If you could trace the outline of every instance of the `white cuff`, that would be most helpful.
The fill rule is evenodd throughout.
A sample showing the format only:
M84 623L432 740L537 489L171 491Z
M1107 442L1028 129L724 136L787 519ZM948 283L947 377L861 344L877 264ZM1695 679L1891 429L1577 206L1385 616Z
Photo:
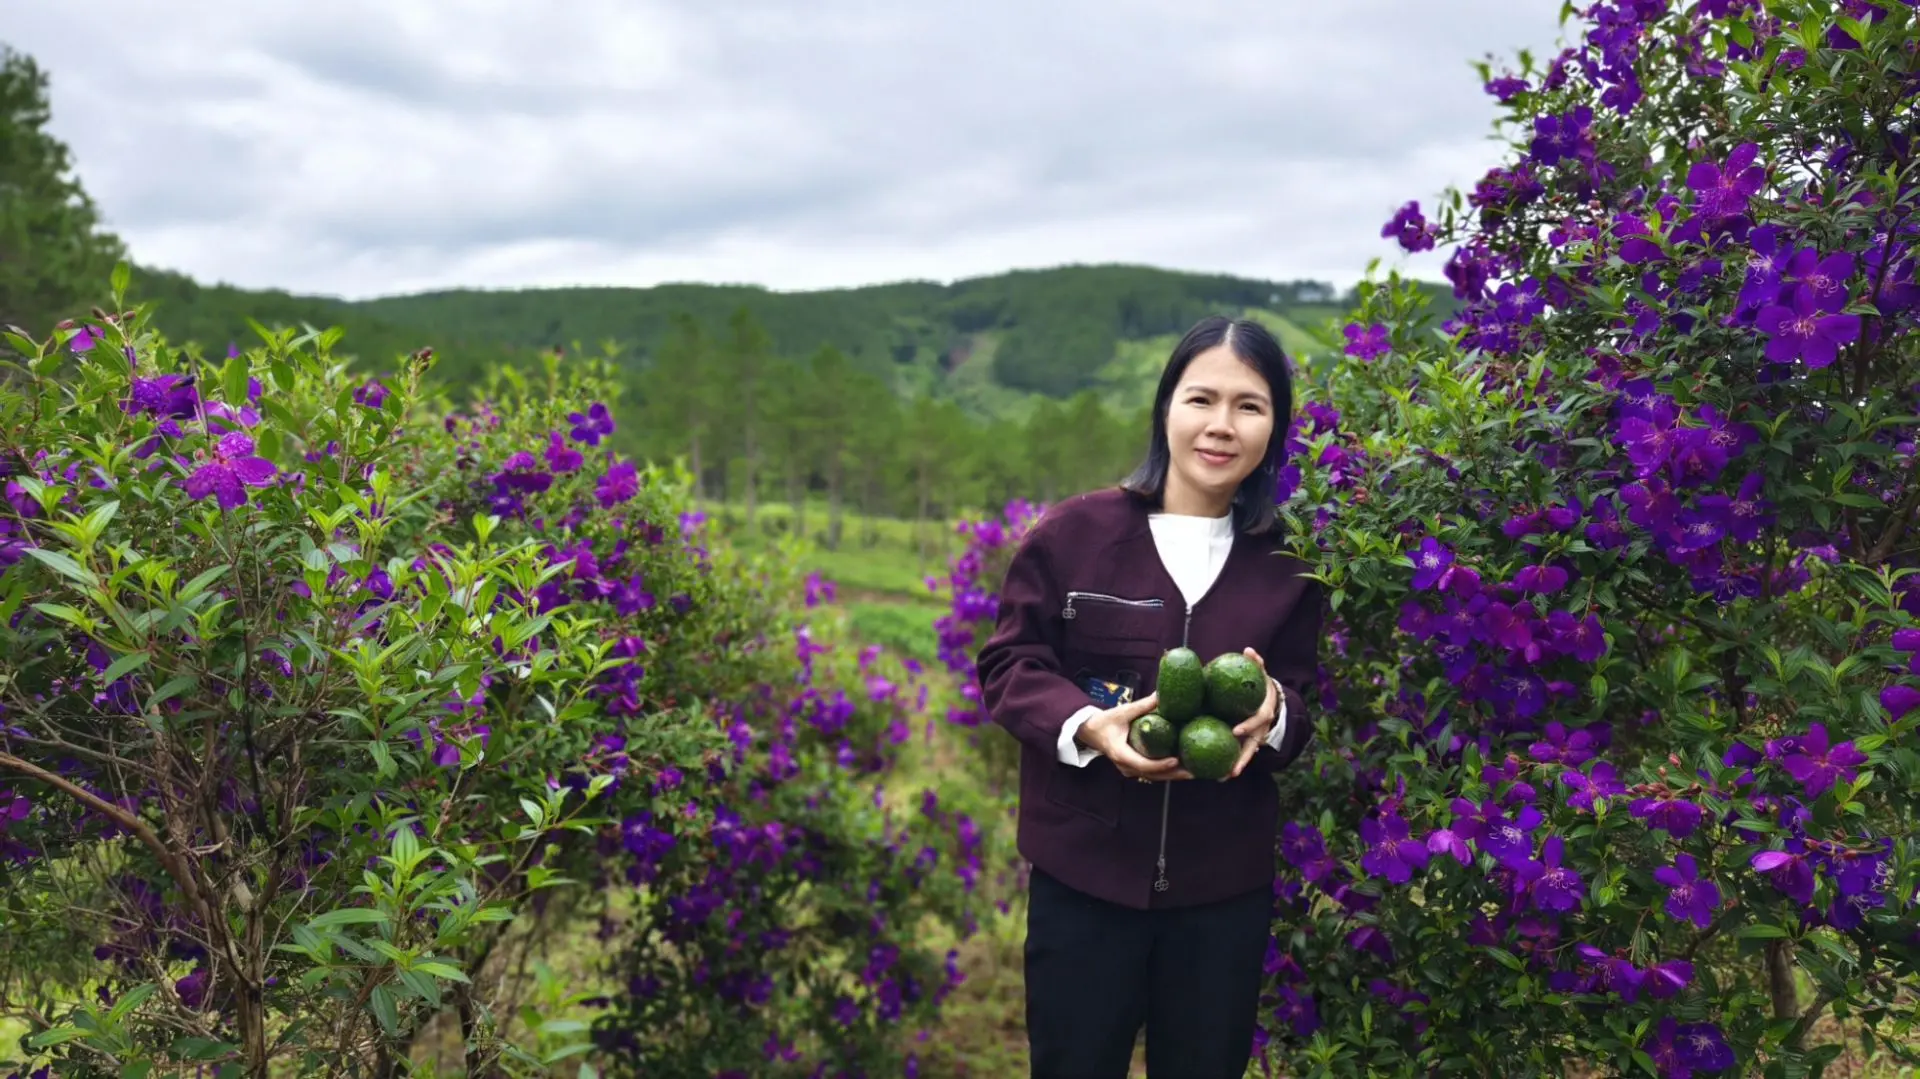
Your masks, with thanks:
M1277 700L1275 721L1266 740L1267 745L1277 751L1280 749L1286 728L1287 706L1285 695L1277 681L1270 677Z
M1101 711L1098 707L1089 705L1081 709L1066 721L1057 743L1057 756L1061 763L1077 767L1084 767L1100 754L1095 750L1083 747L1075 741L1078 730Z

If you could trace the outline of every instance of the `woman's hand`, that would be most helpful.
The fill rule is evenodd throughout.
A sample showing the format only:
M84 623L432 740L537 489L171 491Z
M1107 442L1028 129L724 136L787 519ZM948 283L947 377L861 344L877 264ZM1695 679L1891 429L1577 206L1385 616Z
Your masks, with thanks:
M1251 647L1242 650L1244 654L1258 665L1267 684L1267 693L1264 702L1259 711L1232 729L1242 743L1241 754L1227 779L1239 777L1269 735L1276 717L1277 707L1277 694L1273 680L1267 676L1262 657Z
M1075 736L1076 741L1106 757L1123 776L1146 781L1167 781L1192 778L1191 774L1182 768L1176 756L1153 761L1138 753L1127 743L1132 720L1155 710L1158 704L1157 691L1137 700L1099 712L1080 727Z

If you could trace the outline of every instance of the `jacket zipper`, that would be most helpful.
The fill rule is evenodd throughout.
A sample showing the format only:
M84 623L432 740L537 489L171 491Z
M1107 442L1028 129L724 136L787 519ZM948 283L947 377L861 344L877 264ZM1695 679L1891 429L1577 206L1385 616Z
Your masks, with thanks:
M1062 613L1062 619L1073 620L1077 615L1073 605L1076 599L1091 599L1144 608L1163 608L1164 602L1157 598L1133 599L1092 592L1071 591L1066 594L1066 603Z
M1166 877L1166 844L1172 783L1163 783L1163 801L1160 825L1159 846L1156 866L1157 872L1153 887L1156 892L1166 892L1171 885ZM1192 602L1185 605L1181 643L1183 648L1188 646L1192 611Z

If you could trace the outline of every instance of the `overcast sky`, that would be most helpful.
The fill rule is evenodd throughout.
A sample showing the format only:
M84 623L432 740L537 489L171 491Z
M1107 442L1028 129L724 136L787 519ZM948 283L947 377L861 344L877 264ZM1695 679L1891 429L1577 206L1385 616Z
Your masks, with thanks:
M521 1L15 0L0 39L34 56L52 76L53 130L73 148L83 183L138 259L212 281L357 297L444 287L728 281L795 290L915 278L940 280L1072 262L1131 262L1270 278L1353 282L1373 257L1398 257L1378 230L1400 203L1471 183L1499 158L1490 127L1496 115L1469 62L1557 45L1559 0L580 0ZM1441 259L1429 254L1401 265L1437 278Z

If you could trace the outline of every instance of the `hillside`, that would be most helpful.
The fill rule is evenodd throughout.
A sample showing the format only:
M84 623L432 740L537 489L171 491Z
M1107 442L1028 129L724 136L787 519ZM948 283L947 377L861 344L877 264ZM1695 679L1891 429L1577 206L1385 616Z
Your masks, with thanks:
M374 368L427 344L440 353L439 376L454 386L474 381L490 362L522 362L539 349L618 342L625 362L642 368L674 315L684 312L715 328L742 305L754 313L783 357L799 358L825 343L841 348L860 369L885 376L903 394L950 399L978 417L1022 415L1037 397L1065 398L1087 389L1118 402L1133 402L1146 392L1178 333L1204 314L1253 312L1268 322L1295 353L1313 349L1313 332L1338 315L1344 298L1320 281L1277 282L1109 264L1022 271L953 282L912 282L848 289L785 293L751 286L673 284L647 288L594 287L500 290L465 289L355 301L198 284L183 275L146 268L135 273L134 299L155 301L159 325L172 337L221 352L229 340L250 340L249 317L270 325L341 325L346 331L343 349Z

